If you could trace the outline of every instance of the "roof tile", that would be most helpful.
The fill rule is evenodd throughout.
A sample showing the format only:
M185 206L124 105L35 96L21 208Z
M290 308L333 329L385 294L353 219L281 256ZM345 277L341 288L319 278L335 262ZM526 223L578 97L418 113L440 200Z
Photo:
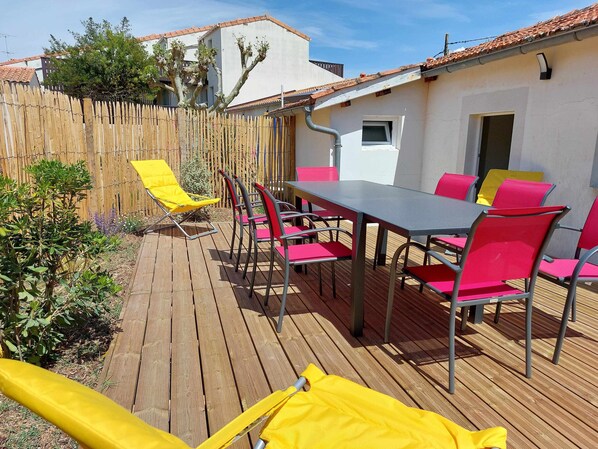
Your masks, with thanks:
M586 7L521 29L506 33L488 42L473 47L467 48L463 51L455 52L437 59L429 59L423 67L423 70L427 70L441 66L450 64L513 47L547 37L577 29L588 27L598 23L598 3Z
M35 69L27 67L0 67L0 80L5 81L21 83L29 84L35 75Z

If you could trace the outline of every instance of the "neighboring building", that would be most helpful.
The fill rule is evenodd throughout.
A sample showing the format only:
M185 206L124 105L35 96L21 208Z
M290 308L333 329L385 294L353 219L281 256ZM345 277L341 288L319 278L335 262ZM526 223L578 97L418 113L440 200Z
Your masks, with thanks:
M0 67L0 81L7 81L13 83L20 84L35 88L39 88L40 84L37 77L36 72L34 68L24 67Z
M491 41L435 60L431 59L416 68L405 68L364 78L365 82L314 91L308 97L275 110L269 114L297 114L296 165L327 165L332 163L332 140L329 135L311 131L304 122L305 106L313 109L313 122L334 129L341 133L342 149L337 161L342 179L362 179L414 188L432 192L443 172L452 172L484 175L488 168L543 171L546 180L557 185L547 204L569 204L573 211L565 218L566 224L581 227L598 189L598 3L514 32L507 33ZM578 235L561 231L551 244L550 251L559 255L570 254ZM541 52L552 70L551 77L541 73L544 63ZM263 105L256 105L256 112L263 110ZM394 77L395 87L389 84Z
M309 37L268 15L235 20L212 25L190 28L166 33L150 35L138 38L151 54L154 43L159 43L167 47L175 39L183 42L187 46L186 57L189 61L195 60L195 53L200 37L206 45L217 49L217 64L222 72L223 93L228 94L237 81L241 72L240 56L236 41L237 37L244 36L247 43L265 40L270 46L266 59L251 72L247 81L232 104L238 104L273 94L285 89L295 89L342 80L342 65L309 60ZM27 58L15 59L0 63L0 66L24 66L36 68L41 82L49 68L44 55ZM200 101L212 105L217 84L215 71L210 70L207 85L200 97ZM168 105L176 105L176 96L165 91L159 97L159 104Z

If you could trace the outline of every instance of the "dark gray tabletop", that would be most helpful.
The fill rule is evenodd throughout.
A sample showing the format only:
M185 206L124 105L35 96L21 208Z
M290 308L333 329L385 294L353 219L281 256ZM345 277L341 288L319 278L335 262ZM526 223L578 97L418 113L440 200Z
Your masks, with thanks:
M388 229L407 236L467 233L475 219L487 207L473 203L453 199L403 188L364 181L340 181L338 182L287 182L293 188L295 195L327 208L337 206L341 215L343 211L349 215L363 213L366 221L380 223ZM350 215L345 217L351 219Z

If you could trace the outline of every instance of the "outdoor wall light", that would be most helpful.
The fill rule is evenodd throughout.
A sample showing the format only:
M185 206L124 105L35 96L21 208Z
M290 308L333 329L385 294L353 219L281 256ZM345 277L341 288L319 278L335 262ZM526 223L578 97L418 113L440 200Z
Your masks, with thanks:
M540 80L547 80L551 78L552 68L548 67L548 63L544 54L545 53L538 53L536 55L540 68Z

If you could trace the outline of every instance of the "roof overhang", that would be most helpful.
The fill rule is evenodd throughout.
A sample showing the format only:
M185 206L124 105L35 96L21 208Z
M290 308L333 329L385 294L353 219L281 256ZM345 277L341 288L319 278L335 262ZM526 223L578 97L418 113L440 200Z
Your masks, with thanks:
M598 23L584 28L576 29L526 43L518 44L514 46L484 54L475 55L473 57L435 67L427 70L424 67L423 76L427 78L449 73L503 59L514 56L537 52L547 48L598 36Z
M322 109L337 105L344 102L366 96L387 89L395 87L415 81L422 78L420 67L416 67L389 76L362 83L316 99L313 105L314 110Z

